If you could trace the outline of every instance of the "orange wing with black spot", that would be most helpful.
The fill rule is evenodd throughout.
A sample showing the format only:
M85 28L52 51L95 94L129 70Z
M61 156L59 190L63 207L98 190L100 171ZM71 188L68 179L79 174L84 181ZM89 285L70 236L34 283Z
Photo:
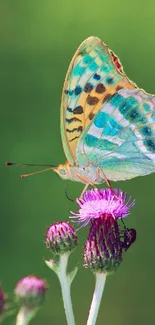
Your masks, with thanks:
M135 84L127 78L117 56L97 37L89 37L78 48L73 57L68 69L65 80L62 94L61 109L61 134L64 151L67 159L72 165L76 162L76 148L82 133L100 109L103 103L107 100L117 91L122 88L133 89L137 88Z

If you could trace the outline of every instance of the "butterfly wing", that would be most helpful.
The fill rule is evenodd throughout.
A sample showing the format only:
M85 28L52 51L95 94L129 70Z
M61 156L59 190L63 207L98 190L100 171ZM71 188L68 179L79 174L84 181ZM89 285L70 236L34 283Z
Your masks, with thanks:
M121 65L117 57L101 40L96 37L89 37L78 48L70 64L65 80L62 94L61 107L61 134L64 151L68 161L72 164L76 163L76 151L77 145L81 136L93 118L100 109L104 101L121 88L135 89L136 85L130 81L124 73Z
M76 153L77 159L77 163L82 166L87 164L100 168L109 180L123 180L132 178L137 176L149 174L155 171L155 96L146 93L140 89L121 89L114 94L107 102L103 103L100 110L91 123L86 129L82 135L78 144Z

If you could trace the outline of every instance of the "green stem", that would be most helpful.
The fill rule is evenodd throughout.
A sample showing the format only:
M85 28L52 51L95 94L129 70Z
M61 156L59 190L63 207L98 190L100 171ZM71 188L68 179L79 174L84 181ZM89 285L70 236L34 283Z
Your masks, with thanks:
M68 262L69 254L68 253L60 255L59 266L58 265L57 275L59 279L61 287L62 294L64 306L67 322L68 325L75 325L75 321L73 311L71 299L70 290L71 282L68 277L66 271L67 266Z
M87 325L95 325L96 323L97 318L99 310L101 300L105 284L107 274L105 273L96 273L96 281L95 288L91 305L89 312L88 320L87 321Z
M32 308L34 309L26 307L21 307L21 308L18 313L17 316L16 321L16 325L28 325L30 321L35 315L37 311L37 308Z

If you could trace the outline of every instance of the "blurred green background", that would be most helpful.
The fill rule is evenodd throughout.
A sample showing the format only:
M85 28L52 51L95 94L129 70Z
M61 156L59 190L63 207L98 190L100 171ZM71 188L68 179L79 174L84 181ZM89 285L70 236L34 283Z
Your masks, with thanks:
M12 291L19 278L31 274L46 278L49 284L48 296L45 304L37 316L31 323L35 325L48 324L66 324L59 285L56 276L45 266L44 259L51 257L44 244L46 229L51 223L62 220L68 220L69 210L75 210L76 206L66 199L64 191L65 185L70 196L74 197L78 196L83 186L77 183L65 182L52 172L45 173L22 180L19 174L34 171L27 168L5 167L5 161L29 162L58 164L63 163L65 159L61 143L59 123L61 91L67 67L78 45L87 37L92 35L100 37L121 58L126 74L141 87L151 93L155 92L155 0L141 1L86 1L16 0L0 0L0 64L1 142L1 212L0 235L0 277L4 290L8 292ZM155 176L151 175L116 184L136 199L136 205L132 210L131 216L126 220L127 226L137 228L137 241L128 251L120 268L115 275L108 278L97 324L134 325L155 324L154 304L155 276L155 215L154 186ZM72 287L72 293L76 319L79 325L85 324L94 284L94 278L90 271L82 268L82 247L89 229L83 229L79 234L79 247L70 258L70 268L78 262L80 268ZM5 324L13 324L13 319L9 320Z

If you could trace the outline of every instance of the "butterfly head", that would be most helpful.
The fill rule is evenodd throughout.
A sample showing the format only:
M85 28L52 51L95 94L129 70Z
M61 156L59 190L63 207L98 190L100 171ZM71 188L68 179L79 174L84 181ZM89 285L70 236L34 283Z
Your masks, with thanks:
M65 164L60 164L56 167L53 168L54 171L63 179L72 179L71 166L67 161Z

